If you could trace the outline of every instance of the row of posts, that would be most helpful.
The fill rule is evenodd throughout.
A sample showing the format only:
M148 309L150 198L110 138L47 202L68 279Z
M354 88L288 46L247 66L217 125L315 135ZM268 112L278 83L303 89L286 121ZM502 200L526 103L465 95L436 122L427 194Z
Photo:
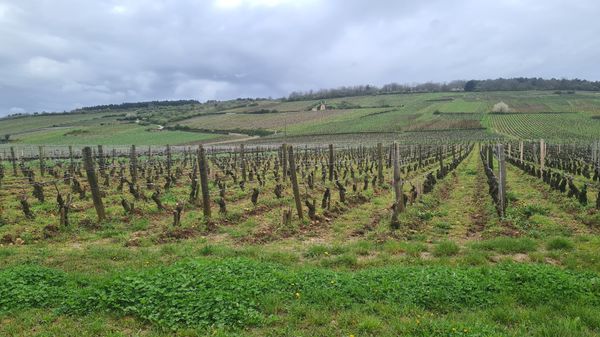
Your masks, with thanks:
M94 155L91 147L84 147L82 152L83 162L97 215L100 221L105 219L106 215L95 170ZM294 149L291 145L282 144L281 149L282 156L283 180L286 181L289 164L290 177L298 217L303 220L302 202L297 177ZM395 200L394 204L393 219L397 219L399 213L404 212L404 195L402 189L403 182L400 173L400 155L398 143L393 143L390 153L390 159L393 170L393 185ZM197 155L201 186L203 214L208 220L211 216L211 209L208 182L208 163L204 147L199 145ZM500 198L504 203L505 197L504 189L505 183L504 152L503 146L499 145L497 152L501 166L499 176L501 181ZM130 168L132 184L137 182L137 154L135 145L132 145L130 151ZM383 161L384 153L382 144L378 142L376 150L378 169L377 173L379 182L383 182L384 177L383 170ZM333 144L328 146L328 178L330 182L334 180L335 160L335 154ZM240 147L241 170L242 179L246 179L245 149L243 143ZM98 146L98 151L97 155L100 172L105 168L105 158L102 146ZM42 176L45 171L43 146L39 146L39 155L40 169ZM170 148L167 144L166 150L167 160L167 174L171 173L171 153ZM11 156L14 170L16 175L16 157L14 153L14 148L11 147ZM74 166L72 149L69 145L70 165ZM522 142L520 147L521 157L523 156L523 147ZM421 150L419 146L419 160L421 160Z
M84 147L82 153L84 166L98 220L102 221L106 219L106 212L102 201L100 189L95 169L94 156L90 147ZM296 168L296 163L293 146L284 144L282 146L282 167L284 172L283 177L285 182L287 178L287 167L289 163L290 180L292 187L298 217L303 220L303 212ZM206 157L205 149L201 146L198 147L198 161L202 198L203 214L206 219L210 219L211 215L211 209L208 182L208 163ZM400 176L400 170L398 162L398 145L394 143L392 148L393 152L394 178L394 187L396 198L395 214L402 212L404 207L402 190L402 182ZM132 183L136 184L137 178L137 155L135 145L132 145L130 152L130 170ZM334 176L335 160L335 156L333 145L329 145L329 152L328 164L329 172L329 180L332 181ZM383 182L383 148L381 142L377 145L378 177ZM240 145L240 152L242 179L245 179L246 173L244 155L244 146ZM98 155L100 167L103 165L103 153L100 146L99 148ZM170 172L170 154L169 147L167 147L167 171Z

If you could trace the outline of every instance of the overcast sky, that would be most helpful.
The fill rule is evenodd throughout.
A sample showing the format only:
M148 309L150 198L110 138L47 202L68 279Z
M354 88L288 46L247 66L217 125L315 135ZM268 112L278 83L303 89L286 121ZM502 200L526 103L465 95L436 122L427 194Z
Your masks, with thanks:
M426 1L380 0L113 0L0 0L0 115L17 112L62 111L90 105L149 100L180 99L225 99L239 97L282 97L293 91L361 84L407 83L521 76L600 79L600 2L596 0L567 1L549 0L530 1L524 0L432 0Z

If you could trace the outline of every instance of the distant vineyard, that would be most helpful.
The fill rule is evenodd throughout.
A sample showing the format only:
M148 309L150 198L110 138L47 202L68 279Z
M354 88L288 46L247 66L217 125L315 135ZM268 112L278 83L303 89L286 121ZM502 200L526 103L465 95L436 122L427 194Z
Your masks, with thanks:
M593 119L580 113L558 113L556 114L525 113L521 114L488 114L484 120L488 127L498 133L512 137L524 139L531 139L542 138L558 140L571 139L587 139L600 137L600 120Z

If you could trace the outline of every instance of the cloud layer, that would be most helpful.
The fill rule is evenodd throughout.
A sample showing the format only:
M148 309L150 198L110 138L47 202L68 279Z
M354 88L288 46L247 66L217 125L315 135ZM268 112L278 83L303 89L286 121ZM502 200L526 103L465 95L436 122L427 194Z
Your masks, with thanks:
M278 0L121 0L19 0L0 0L0 115L26 111L63 111L86 105L161 99L223 99L239 97L281 97L292 91L360 84L408 83L459 79L528 76L600 79L600 68L596 66L600 55L600 23L597 19L600 3L590 0L566 2L555 0L442 1Z

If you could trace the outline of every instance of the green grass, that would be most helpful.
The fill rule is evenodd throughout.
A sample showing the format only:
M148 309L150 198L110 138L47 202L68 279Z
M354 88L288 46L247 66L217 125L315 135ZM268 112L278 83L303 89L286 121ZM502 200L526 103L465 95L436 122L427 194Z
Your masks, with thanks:
M18 135L14 137L16 143L27 144L68 145L81 145L85 144L94 145L98 144L105 145L124 145L129 144L146 145L180 144L184 143L205 141L215 139L222 137L221 135L179 131L149 131L156 130L156 126L142 126L134 124L130 124L112 123L112 124L103 125L63 128L55 130L36 131Z
M451 241L443 241L436 245L433 251L433 255L439 257L449 256L453 256L457 254L460 250L460 247L455 243Z
M496 238L483 241L476 242L472 244L472 248L479 250L492 251L504 254L527 253L537 250L537 242L529 238L521 238L501 237Z
M548 250L570 250L574 249L574 245L572 241L566 238L560 237L555 237L557 238L553 238L548 241L546 246Z
M356 319L347 321L339 317L343 329L357 328L356 333L377 333L392 329L414 329L421 334L432 333L443 327L450 330L458 325L450 320L445 323L444 317L451 312L474 312L485 310L495 312L496 324L490 325L479 323L459 326L469 335L484 332L501 332L501 322L510 327L512 321L520 319L500 314L508 306L516 306L522 310L534 310L541 307L551 310L579 306L578 313L588 309L582 331L586 331L586 323L594 329L598 321L594 319L600 299L600 290L596 285L597 277L592 274L569 272L547 265L504 264L482 268L453 268L441 266L419 267L401 267L395 266L367 269L357 272L338 272L317 268L292 268L281 265L244 259L196 259L162 268L147 268L134 272L99 276L73 274L37 266L17 266L0 271L0 315L12 317L36 308L53 308L58 315L91 316L110 311L116 318L131 316L147 321L161 329L198 329L204 331L217 328L232 332L240 328L272 329L284 322L293 327L301 320L317 320L309 313L354 315ZM391 308L404 311L411 316L419 312L414 319L394 323L382 319ZM290 309L280 312L281 305ZM368 314L375 309L378 315ZM314 325L313 331L318 331L318 325Z

